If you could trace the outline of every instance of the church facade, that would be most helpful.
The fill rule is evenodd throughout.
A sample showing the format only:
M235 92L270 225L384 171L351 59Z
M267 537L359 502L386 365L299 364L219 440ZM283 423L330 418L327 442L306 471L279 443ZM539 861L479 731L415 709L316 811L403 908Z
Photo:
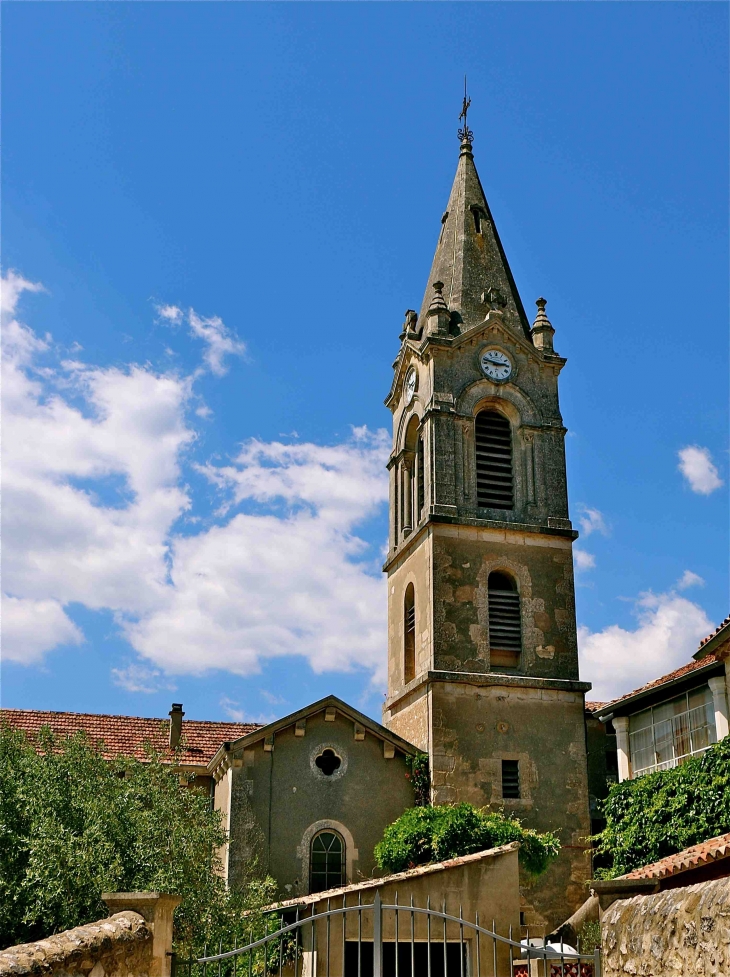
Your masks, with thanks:
M231 879L255 850L289 895L311 891L313 860L326 858L312 846L333 846L337 882L354 882L374 872L373 846L386 826L414 802L405 775L409 751L429 754L433 804L467 802L517 816L529 827L557 832L563 848L559 859L540 880L522 879L523 924L538 930L558 926L584 899L590 873L590 823L586 747L585 693L591 686L579 680L571 545L578 536L569 522L563 425L558 401L558 378L566 361L554 351L552 327L540 298L534 323L528 321L475 167L470 130L463 130L458 164L420 313L407 311L387 405L393 413L393 442L390 460L390 546L384 569L388 578L388 691L380 727L337 699L330 702L330 724L322 702L276 723L223 746L208 768L216 777L216 804L226 811L232 837L226 861ZM315 768L327 749L339 765L334 777Z

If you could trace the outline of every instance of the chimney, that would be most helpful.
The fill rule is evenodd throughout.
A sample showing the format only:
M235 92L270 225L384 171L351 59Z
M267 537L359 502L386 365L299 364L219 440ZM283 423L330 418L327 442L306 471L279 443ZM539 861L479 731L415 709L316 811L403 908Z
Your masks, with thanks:
M180 742L182 730L182 720L184 715L183 708L181 703L173 703L169 713L170 721L169 746L173 749L177 748Z

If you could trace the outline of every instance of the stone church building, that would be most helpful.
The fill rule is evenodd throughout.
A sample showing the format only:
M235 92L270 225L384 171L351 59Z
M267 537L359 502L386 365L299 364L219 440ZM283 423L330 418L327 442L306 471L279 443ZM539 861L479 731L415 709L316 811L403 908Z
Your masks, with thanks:
M374 871L372 848L386 826L413 802L404 758L415 748L429 754L433 803L466 801L515 814L529 827L558 832L564 848L556 864L537 882L523 881L523 920L528 926L554 926L583 902L590 869L587 838L591 832L588 797L584 693L591 687L579 681L572 556L575 533L568 514L563 423L559 408L558 379L566 360L556 353L543 298L531 325L523 307L474 163L471 131L464 129L455 179L439 230L436 251L420 311L407 311L387 404L394 417L390 462L390 543L384 570L388 577L388 690L381 727L337 700L326 700L221 747L209 766L217 780L215 799L230 820L229 874L251 849L266 851L269 868L287 892L302 892L322 882L314 865L327 865L327 851L336 850L334 882L353 881Z
M563 847L559 858L539 880L522 879L522 923L536 930L554 928L584 901L590 870L588 837L591 833L586 748L585 692L591 687L579 680L572 553L576 533L569 520L563 426L557 384L566 361L553 348L554 331L541 298L532 324L526 315L475 166L471 132L464 126L454 183L439 226L434 214L437 246L420 311L407 311L387 404L394 418L390 461L390 540L384 569L388 580L388 687L381 725L333 696L265 726L182 722L182 706L173 706L170 722L171 746L180 738L198 781L209 785L215 806L223 812L231 838L223 857L227 878L235 883L254 854L278 882L282 896L297 896L358 881L375 873L373 849L387 825L415 803L407 759L419 750L429 755L433 803L469 802L515 815L529 827L557 832Z

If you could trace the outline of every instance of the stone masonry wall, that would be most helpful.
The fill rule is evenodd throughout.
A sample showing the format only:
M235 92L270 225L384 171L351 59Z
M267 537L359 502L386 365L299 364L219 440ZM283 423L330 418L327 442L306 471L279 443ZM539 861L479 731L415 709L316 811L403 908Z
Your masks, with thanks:
M143 977L151 972L153 941L153 931L142 915L131 911L123 911L105 919L60 933L34 943L15 946L0 952L0 974L14 977L50 975L62 977Z
M730 879L719 879L682 888L666 890L652 895L638 896L613 903L604 913L601 924L604 961L603 977L617 977L630 974L634 977L683 977L691 974L706 977L726 977L730 972Z

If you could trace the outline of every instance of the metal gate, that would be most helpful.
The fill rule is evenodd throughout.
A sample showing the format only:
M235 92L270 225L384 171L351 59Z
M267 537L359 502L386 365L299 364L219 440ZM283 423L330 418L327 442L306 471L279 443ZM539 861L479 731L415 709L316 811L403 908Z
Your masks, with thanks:
M514 940L511 926L508 935L498 934L493 921L490 928L481 924L478 913L473 921L464 918L460 906L458 915L448 912L445 904L439 909L432 908L428 899L426 907L398 903L397 892L393 904L384 904L378 891L371 904L363 904L359 895L358 904L332 906L329 898L324 911L303 917L298 910L273 912L251 930L247 944L211 952L206 948L202 957L183 961L173 955L173 977L354 977L601 977L600 949L590 954L573 953L530 943L540 942Z

